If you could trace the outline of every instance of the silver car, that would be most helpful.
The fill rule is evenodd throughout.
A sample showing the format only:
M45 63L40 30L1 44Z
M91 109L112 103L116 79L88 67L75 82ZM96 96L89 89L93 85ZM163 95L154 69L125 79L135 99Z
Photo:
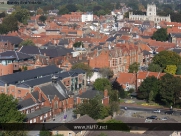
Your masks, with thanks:
M155 110L152 112L156 113L160 113L162 111L158 110Z

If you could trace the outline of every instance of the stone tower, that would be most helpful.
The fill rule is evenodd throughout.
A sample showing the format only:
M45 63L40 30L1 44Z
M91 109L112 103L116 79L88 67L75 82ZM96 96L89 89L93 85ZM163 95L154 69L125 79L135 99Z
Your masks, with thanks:
M150 4L152 5L148 4L147 7L147 16L156 16L157 15L156 12L156 5L154 4Z

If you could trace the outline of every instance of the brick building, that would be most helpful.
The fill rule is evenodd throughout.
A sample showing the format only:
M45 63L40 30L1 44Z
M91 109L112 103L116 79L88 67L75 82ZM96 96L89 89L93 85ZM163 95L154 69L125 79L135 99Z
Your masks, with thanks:
M139 64L142 65L143 61L143 54L138 46L131 44L127 43L125 44L117 44L116 47L110 48L108 49L104 48L101 50L95 50L92 56L89 56L89 65L93 68L98 68L109 67L113 70L114 74L117 74L119 72L128 72L129 65L130 65L135 62L141 63Z
M39 85L34 88L34 92L30 93L27 94L23 100L19 102L19 111L26 114L27 119L26 122L31 123L37 123L44 122L49 119L54 118L52 117L62 112L64 112L68 109L73 108L74 101L73 98L73 93L67 90L63 84L59 81L58 80L57 81L58 77L54 76L52 78L52 81L41 85Z
M4 52L8 50L14 50L14 45L11 43L7 41L0 41L0 53Z
M0 76L5 75L11 74L15 72L15 71L19 71L20 68L23 68L21 67L27 64L32 64L34 63L34 59L32 55L31 57L30 55L15 51L7 51L0 53Z

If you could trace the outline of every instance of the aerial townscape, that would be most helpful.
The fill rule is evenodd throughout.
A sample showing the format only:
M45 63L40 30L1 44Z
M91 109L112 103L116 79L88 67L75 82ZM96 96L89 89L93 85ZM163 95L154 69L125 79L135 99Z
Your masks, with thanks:
M181 136L181 4L179 0L66 0L35 0L32 2L10 0L8 1L2 1L0 5L0 118L0 136ZM22 125L28 125L28 129L18 128ZM7 128L8 124L14 125L13 129Z

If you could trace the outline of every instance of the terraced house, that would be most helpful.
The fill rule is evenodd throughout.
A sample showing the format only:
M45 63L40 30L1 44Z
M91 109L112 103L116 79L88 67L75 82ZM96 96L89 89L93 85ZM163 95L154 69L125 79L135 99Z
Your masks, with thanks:
M3 76L0 77L0 93L5 93L10 95L10 94L14 96L14 98L22 99L27 95L25 94L33 92L34 88L35 87L42 84L47 83L51 81L52 75L56 74L57 78L58 76L58 81L61 81L66 88L74 93L79 93L80 89L81 90L85 91L86 83L86 76L84 71L80 70L74 70L66 72L62 72L62 69L59 68L54 65L49 65L51 66L44 67L26 71L16 73Z

